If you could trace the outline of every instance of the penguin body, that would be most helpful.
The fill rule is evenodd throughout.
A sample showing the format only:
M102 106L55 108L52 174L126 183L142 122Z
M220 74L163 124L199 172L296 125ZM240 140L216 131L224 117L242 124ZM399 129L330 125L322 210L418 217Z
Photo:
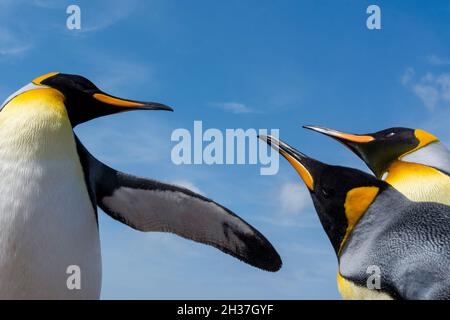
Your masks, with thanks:
M37 299L98 298L100 294L101 270L100 242L95 210L89 197L71 126L57 92L52 89L41 89L24 93L5 107L0 113L0 224L0 299ZM81 290L67 290L67 268L72 265L77 265L81 271Z
M412 202L405 198L393 188L388 187L379 194L358 222L345 242L339 257L339 276L352 283L366 293L361 296L346 296L346 288L342 285L338 288L345 298L354 299L364 299L370 297L371 292L384 292L385 298L402 299L450 299L450 235L450 207L441 204L425 202ZM367 289L371 266L376 266L380 271L380 290Z
M251 265L269 271L278 271L281 266L281 259L268 240L258 231L228 209L211 200L186 189L149 179L132 176L112 169L93 157L74 134L73 129L76 125L94 118L123 111L139 109L150 110L172 110L168 107L157 103L127 100L107 95L86 79L79 76L52 73L38 78L8 98L0 110L0 299L96 299L100 297L101 285L101 258L97 206L115 219L137 230L170 232L191 240L210 245Z
M362 159L378 178L382 178L412 201L435 202L450 205L450 152L438 138L431 134L420 129L398 128L391 128L370 134L358 135L344 133L331 129L314 126L306 126L304 127L332 137L346 146Z
M411 201L397 190L387 183L359 170L344 167L328 165L308 157L290 146L272 137L264 136L260 138L268 143L291 163L307 186L322 225L335 251L338 261L338 289L344 299L450 299L450 206L438 203ZM378 283L372 283L374 272Z

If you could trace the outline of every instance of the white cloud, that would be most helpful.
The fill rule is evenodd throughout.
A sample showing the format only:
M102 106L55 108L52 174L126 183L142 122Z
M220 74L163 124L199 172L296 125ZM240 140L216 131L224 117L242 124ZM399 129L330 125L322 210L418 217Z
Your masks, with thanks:
M287 215L298 215L309 206L310 200L310 195L305 191L305 187L300 183L288 182L283 184L280 190L279 199L280 204L281 208L281 213Z
M413 92L420 98L427 108L432 109L435 107L439 100L439 93L438 89L430 85L417 84L413 86Z
M30 1L22 0L0 0L0 17L2 20L3 29L13 36L15 42L11 47L11 43L5 42L5 37L0 33L0 55L13 54L21 53L31 48L30 39L26 39L15 30L33 30L34 37L40 37L51 32L65 32L66 35L71 36L87 35L94 32L106 29L122 21L130 16L136 9L138 4L138 0L130 0L126 1L118 0L99 0L79 5L81 9L81 30L74 32L65 28L65 20L68 16L64 10L72 3L55 0L34 0ZM44 25L37 22L42 12L50 10L56 13L56 11L61 11L62 18L58 15L52 15L56 18L49 18ZM23 6L31 6L35 7L36 14L31 15L28 19L21 18L20 16Z
M5 56L15 56L23 54L31 48L31 44L23 39L19 34L7 29L0 27L0 56L4 57Z
M27 19L20 19L20 7L25 4L23 0L0 0L0 19L2 22L0 26L0 58L6 59L5 58L21 56L31 49L33 42L28 35L19 30L31 30L27 27L26 29Z
M78 72L89 78L101 89L113 95L123 95L136 92L146 93L143 99L148 100L145 96L155 94L158 87L158 82L154 74L150 61L143 62L132 59L126 59L122 56L116 56L110 53L97 50L88 50L84 48L75 53L85 58Z
M408 85L410 81L411 81L415 74L415 72L413 68L409 67L409 69L408 67L403 75L402 74L401 81L404 86Z
M109 0L107 1L97 1L90 3L90 7L89 11L83 11L83 7L81 7L82 21L82 27L80 31L82 33L86 33L98 31L105 29L125 19L131 15L136 8L137 4L137 0L130 0L126 1L118 0ZM95 14L88 15L89 12L94 12ZM73 32L70 34L78 34Z
M438 66L443 66L450 65L450 59L440 57L434 54L427 56L427 60L431 65Z
M443 109L438 113L434 113L420 125L420 128L425 130L434 134L445 144L450 148L450 131L448 130L450 115L450 109Z
M450 103L450 73L445 73L435 74L428 72L418 80L415 79L415 70L409 67L402 76L401 81L403 85L411 90L423 103L428 109L432 110L442 103Z
M253 110L244 104L236 102L222 102L220 103L213 103L212 105L224 110L227 111L237 114L251 113L254 111Z
M318 221L317 214L313 205L309 192L301 180L297 180L291 181L282 179L278 184L272 186L264 197L259 200L271 205L271 214L257 219L276 227L299 228L321 228L320 222Z
M205 196L205 194L201 189L196 186L191 182L187 180L178 180L171 182L171 183L178 186L183 187L201 195Z
M416 77L416 72L412 67L406 69L400 80L402 84L413 92L423 103L428 109L432 110L439 106L450 105L450 73L442 72L433 73L429 72L425 73L422 77ZM450 108L440 108L438 112L434 112L429 114L418 127L427 131L431 132L437 136L443 143L448 145L450 142L450 133L448 129L448 120L450 117ZM450 64L450 60L443 59L435 55L431 55L427 58L429 63L435 66L445 66L447 63Z
M447 74L442 74L436 79L436 83L440 86L441 90L441 96L442 100L447 101L445 102L450 102L450 74L446 73Z
M104 59L98 60L94 67L92 65L93 74L100 75L96 81L101 89L112 92L112 91L120 93L140 86L142 90L148 93L154 91L157 85L156 81L152 76L152 71L148 64L147 65L135 62L127 62L109 57L104 57ZM147 87L141 87L144 83Z

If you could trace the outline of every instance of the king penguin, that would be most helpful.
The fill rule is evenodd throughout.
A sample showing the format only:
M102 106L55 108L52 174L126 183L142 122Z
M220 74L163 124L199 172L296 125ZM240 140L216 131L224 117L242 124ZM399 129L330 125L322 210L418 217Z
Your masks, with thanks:
M337 277L338 289L344 299L450 299L450 207L439 203L411 201L387 183L371 175L355 169L344 167L327 165L307 156L290 146L270 136L260 137L286 158L299 174L309 191L320 221L333 247L338 259L338 273Z
M430 201L450 205L450 152L442 142L434 135L420 129L400 128L390 128L375 133L359 135L340 132L335 130L316 126L305 126L305 128L322 133L335 139L346 146L362 159L377 177L384 180L413 201Z
M84 77L59 73L50 73L36 79L9 97L1 106L0 117L0 299L96 299L100 297L101 285L101 255L97 214L97 206L113 218L137 230L170 232L191 240L210 245L251 265L269 271L277 271L281 266L281 259L273 247L263 235L228 209L213 201L187 189L119 172L105 165L90 154L73 132L73 128L79 124L98 117L131 110L173 110L163 104L122 99L106 94ZM74 288L68 285L70 270L79 270L80 285Z

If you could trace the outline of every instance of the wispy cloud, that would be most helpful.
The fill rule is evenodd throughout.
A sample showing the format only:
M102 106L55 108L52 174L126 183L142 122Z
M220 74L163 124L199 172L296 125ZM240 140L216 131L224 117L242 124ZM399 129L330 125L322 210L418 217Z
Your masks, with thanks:
M137 1L135 0L126 1L118 0L110 0L106 1L97 1L89 4L89 11L84 11L82 6L81 8L82 20L82 26L80 33L89 33L99 31L110 27L122 21L131 15L137 7ZM76 33L70 33L75 35L79 33L75 32ZM87 14L89 13L96 13L94 14Z
M306 191L304 186L300 183L291 182L287 182L282 185L280 190L279 199L281 209L281 213L287 216L297 216L302 213L304 209L308 208L310 201L310 197Z
M411 90L423 103L428 109L432 110L442 103L446 104L450 103L450 73L444 73L446 72L436 74L428 72L417 80L415 76L415 70L412 68L408 68L402 76L401 81L403 85Z
M75 32L71 31L66 32L69 35L84 35L106 29L120 22L130 16L135 10L137 6L137 0L130 0L126 1L116 0L96 0L98 1L93 1L88 4L78 4L81 10L81 29ZM62 9L73 3L69 2L62 2L58 0L33 0L33 5L37 7L50 10ZM54 28L60 29L65 27L64 19L60 22L51 24Z
M231 112L235 114L240 114L253 113L254 111L246 105L242 103L234 102L222 102L218 103L212 103L212 105L226 111Z
M439 100L439 92L437 88L433 85L425 84L415 84L412 88L414 93L420 98L425 105L427 107L430 109L434 109Z
M429 63L435 66L446 66L450 65L450 59L446 58L440 57L434 54L432 54L427 57L428 64Z
M154 92L157 86L157 82L153 77L151 67L147 64L142 64L138 62L123 61L110 57L104 57L101 62L97 57L93 57L99 62L91 67L93 74L99 75L96 80L103 90L118 92L120 94L125 91L134 89L138 86L147 93ZM145 84L146 88L142 88L143 84Z
M401 77L401 83L405 86L409 85L410 81L411 82L415 75L415 70L412 68L410 67L406 69L404 73Z
M98 86L109 93L116 95L133 94L136 92L145 92L146 96L154 94L157 90L158 86L158 82L155 76L151 63L148 61L142 61L134 59L128 59L123 56L117 56L109 52L105 52L101 50L91 50L91 48L82 48L84 49L78 50L76 54L85 58L81 65L78 72L87 76ZM143 99L149 99L144 97Z
M20 12L21 6L26 5L26 3L22 0L0 0L0 18L1 22L0 31L0 58L6 59L7 58L16 58L22 56L32 48L34 40L29 36L20 30L31 30L28 28L28 23L27 19L17 18L17 16ZM33 27L32 31L36 31Z
M15 56L22 55L31 48L31 43L26 41L23 36L16 32L11 30L0 27L0 57Z
M449 126L450 113L450 109L444 109L438 113L434 113L421 124L419 127L430 132L438 136L441 141L449 147L450 147L450 131L448 130Z
M136 9L138 4L137 0L122 1L120 0L103 0L93 1L88 3L78 4L81 9L81 30L67 30L65 20L65 11L66 7L73 3L69 1L49 0L35 0L31 1L19 0L14 1L10 0L0 0L0 17L2 20L2 26L0 29L0 56L21 54L29 50L33 47L32 42L17 30L33 30L34 37L44 38L46 34L57 32L63 33L68 36L85 36L108 28L128 18ZM20 14L24 6L31 6L35 8L35 12L26 18L21 19L13 18ZM42 16L57 10L61 12L58 16L58 19L54 18L46 19L45 23L39 23Z
M284 181L275 188L269 191L269 197L271 197L275 210L272 215L266 216L261 220L274 226L281 227L310 228L320 228L314 208L309 194L301 181Z

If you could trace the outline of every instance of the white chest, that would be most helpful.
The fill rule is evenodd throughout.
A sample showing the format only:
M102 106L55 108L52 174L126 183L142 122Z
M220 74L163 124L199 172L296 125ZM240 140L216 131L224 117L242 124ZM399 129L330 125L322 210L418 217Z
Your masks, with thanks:
M101 262L99 236L94 210L85 185L82 169L79 162L71 129L66 123L58 124L57 122L41 131L32 128L33 132L20 121L2 118L3 110L0 114L0 298L36 298L40 299L53 298L98 298L100 293L101 273ZM67 268L74 265L79 267L80 290L75 289L69 290L67 280L71 274L67 274Z

